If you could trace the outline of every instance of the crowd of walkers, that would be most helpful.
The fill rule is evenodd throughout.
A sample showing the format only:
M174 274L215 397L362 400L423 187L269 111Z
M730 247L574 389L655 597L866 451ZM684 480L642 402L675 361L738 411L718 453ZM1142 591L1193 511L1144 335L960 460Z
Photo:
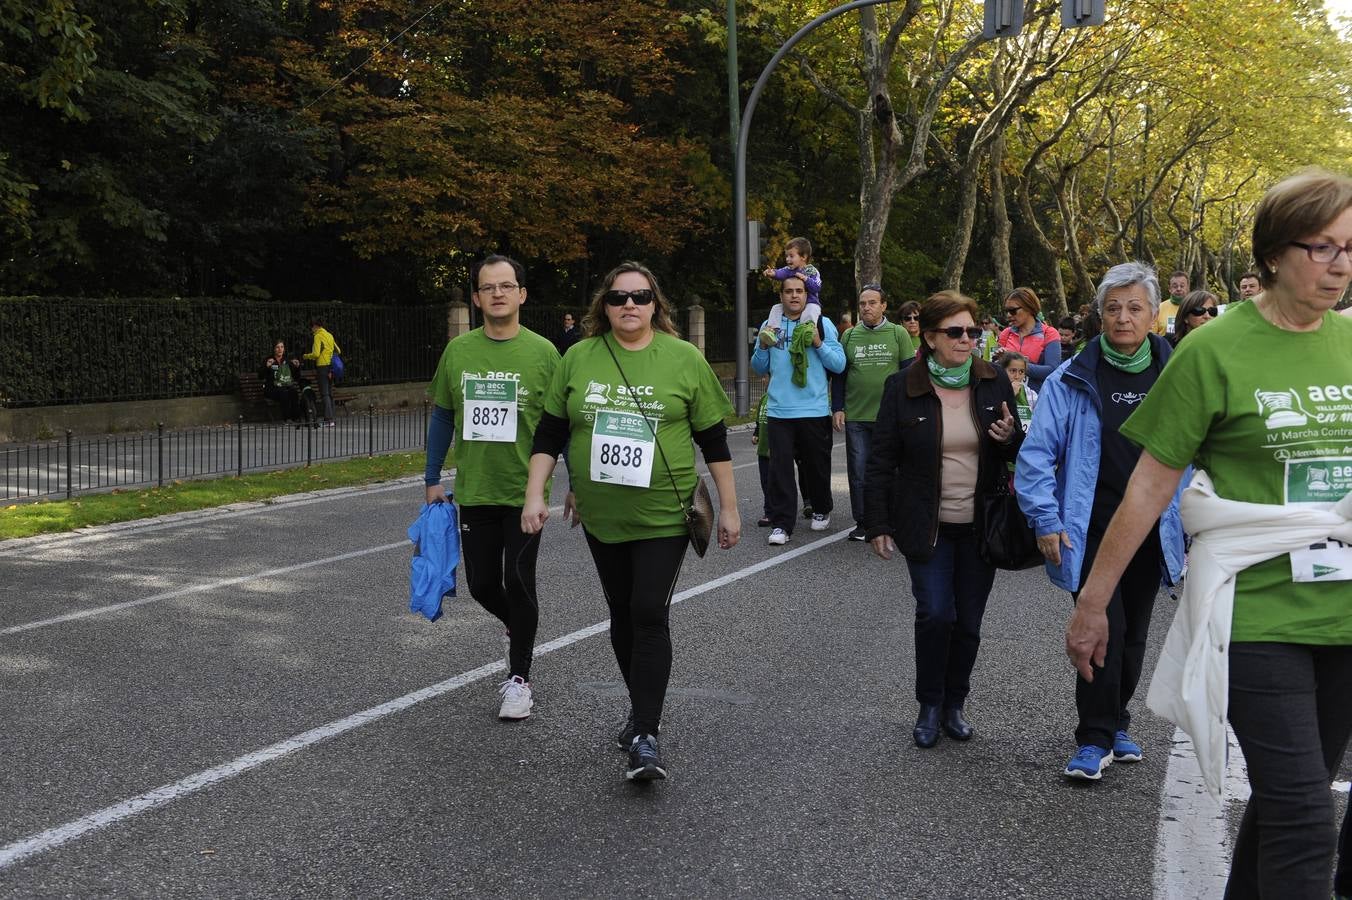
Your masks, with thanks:
M1228 722L1244 753L1252 790L1235 845L1226 897L1327 898L1337 853L1336 892L1352 895L1347 823L1339 839L1331 787L1352 731L1352 320L1332 312L1352 281L1352 179L1310 169L1275 184L1258 207L1253 230L1254 271L1240 280L1242 300L1225 306L1174 272L1165 300L1153 266L1127 261L1103 273L1091 308L1060 330L1045 322L1037 294L1020 287L1003 299L1007 327L998 330L972 299L950 290L901 306L892 323L883 286L866 284L858 295L858 322L840 333L817 302L821 285L807 239L794 239L782 268L768 268L780 301L758 331L751 366L768 380L755 425L768 545L787 545L801 519L820 532L831 524L830 454L834 432L845 436L853 540L885 559L904 556L915 606L915 745L971 740L977 727L966 716L986 605L999 568L1020 568L993 550L994 500L1014 498L1015 522L1071 604L1064 645L1073 666L1077 722L1063 776L1092 784L1113 764L1141 762L1148 752L1131 734L1131 712L1161 586L1182 594L1146 702L1191 734L1208 787L1219 796ZM742 536L725 417L732 410L719 381L698 350L676 336L669 303L649 269L627 262L606 275L583 321L583 337L564 353L519 324L527 277L519 263L494 255L475 268L475 300L485 324L449 343L436 373L427 460L427 503L451 499L439 482L451 438L459 437L457 490L469 592L503 624L507 680L501 685L500 718L526 719L534 705L529 666L540 614L534 569L557 457L564 454L569 478L563 518L583 527L611 619L611 644L631 702L616 735L631 781L666 778L658 737L672 656L668 608L691 539L686 512L697 492L696 446L717 489L716 543L730 550Z

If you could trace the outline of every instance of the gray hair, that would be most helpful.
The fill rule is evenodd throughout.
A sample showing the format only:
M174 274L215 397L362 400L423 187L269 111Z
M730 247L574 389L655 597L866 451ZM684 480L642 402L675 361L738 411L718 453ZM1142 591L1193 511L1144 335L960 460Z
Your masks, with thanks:
M1160 292L1156 268L1142 261L1132 261L1114 266L1107 271L1097 287L1095 299L1095 310L1101 317L1104 300L1110 291L1139 284L1144 286L1153 311L1157 315L1160 305Z

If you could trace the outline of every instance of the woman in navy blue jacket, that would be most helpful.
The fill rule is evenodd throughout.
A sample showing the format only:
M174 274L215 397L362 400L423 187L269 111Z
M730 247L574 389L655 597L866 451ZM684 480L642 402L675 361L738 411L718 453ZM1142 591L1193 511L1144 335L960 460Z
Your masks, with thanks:
M972 355L973 342L981 335L975 301L955 292L943 292L926 299L920 314L920 357L887 380L875 427L866 477L865 534L878 555L888 560L898 548L906 558L916 602L916 698L921 706L913 734L916 745L926 749L935 745L941 730L955 740L968 741L974 731L965 718L964 707L980 643L980 627L995 571L981 558L974 521L977 498L997 489L1024 436L1014 417L1015 398L1005 372Z
M1155 270L1142 262L1131 262L1110 268L1097 289L1096 310L1102 317L1102 334L1045 380L1015 471L1015 485L1021 508L1035 531L1053 583L1077 596L1084 575L1088 574L1108 524L1121 501L1141 450L1118 433L1119 427L1147 395L1173 350L1167 340L1150 332L1160 302ZM1122 578L1108 608L1110 632L1106 662L1091 682L1077 677L1076 700L1079 722L1075 733L1077 749L1062 773L1070 778L1098 780L1109 763L1141 761L1144 751L1130 738L1128 706L1140 678L1154 601L1162 579L1176 583L1183 567L1183 536L1177 494L1157 524L1158 540L1145 542Z

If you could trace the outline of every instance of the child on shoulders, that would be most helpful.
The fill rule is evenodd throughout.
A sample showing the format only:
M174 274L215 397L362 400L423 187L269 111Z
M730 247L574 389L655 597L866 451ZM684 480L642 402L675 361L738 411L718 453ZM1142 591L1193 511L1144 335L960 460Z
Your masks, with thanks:
M781 282L790 276L803 279L807 295L807 302L799 322L811 322L815 328L821 316L820 294L821 280L819 270L811 264L812 246L808 238L796 237L787 242L784 254L786 265L777 269L767 266L763 272L764 276ZM776 303L772 308L765 327L759 337L761 345L766 348L776 345L783 319L782 304Z

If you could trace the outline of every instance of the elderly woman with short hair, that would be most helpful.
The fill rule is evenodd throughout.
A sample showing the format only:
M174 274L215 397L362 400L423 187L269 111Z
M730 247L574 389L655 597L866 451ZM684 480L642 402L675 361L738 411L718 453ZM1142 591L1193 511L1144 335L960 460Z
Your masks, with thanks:
M1103 542L1107 526L1120 502L1141 451L1118 431L1156 382L1172 350L1167 340L1150 332L1161 302L1155 270L1142 262L1130 262L1110 268L1098 286L1095 306L1102 320L1102 334L1043 382L1038 407L1015 468L1016 495L1034 530L1052 582L1076 596ZM1176 502L1168 506L1115 585L1107 609L1109 628L1107 654L1091 679L1077 678L1075 695L1078 718L1075 741L1078 748L1062 772L1066 777L1097 781L1110 762L1139 762L1144 751L1129 735L1129 705L1141 676L1149 627L1162 573L1172 583L1178 579L1183 565L1183 535Z

